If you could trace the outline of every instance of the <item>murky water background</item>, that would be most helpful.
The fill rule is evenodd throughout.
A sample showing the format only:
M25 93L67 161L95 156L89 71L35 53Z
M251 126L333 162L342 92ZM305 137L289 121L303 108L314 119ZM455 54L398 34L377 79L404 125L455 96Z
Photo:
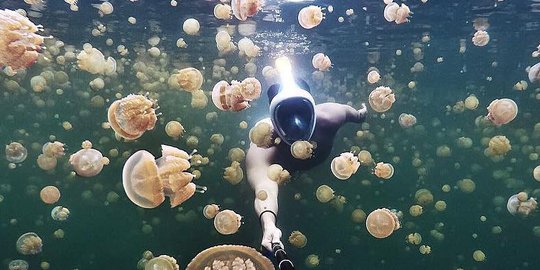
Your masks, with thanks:
M258 69L256 76L267 87L260 70L286 47L298 75L309 82L317 103L332 99L358 107L375 87L366 84L366 71L371 66L379 67L386 83L396 91L396 102L389 112L382 114L371 112L367 121L374 140L355 138L360 125L348 124L337 135L332 155L325 164L307 172L295 174L291 182L280 188L280 210L278 222L287 249L299 269L304 269L304 259L310 254L318 254L321 260L318 269L536 269L540 266L536 252L540 247L540 221L538 214L524 218L511 216L503 205L494 205L494 197L501 196L505 199L518 192L526 191L533 197L540 195L540 184L533 179L531 170L540 163L531 156L540 154L540 137L533 126L540 121L539 90L534 83L525 91L512 90L513 85L520 80L527 80L526 67L537 62L531 55L540 41L537 34L540 21L534 1L452 1L406 2L414 13L410 23L398 26L383 19L383 1L348 1L280 2L269 0L255 19L258 33L250 38L264 50L256 62ZM218 111L218 121L208 122L204 115L217 110L210 101L206 109L192 110L190 93L164 88L158 91L161 116L154 130L129 143L116 141L112 130L100 128L107 119L107 108L118 92L124 96L142 90L129 65L117 78L107 79L106 88L96 93L87 84L97 76L75 69L72 62L66 66L52 65L54 70L63 70L69 74L71 85L58 95L55 86L41 93L33 93L28 82L46 68L41 65L32 66L20 83L27 91L9 92L3 84L9 77L0 74L0 136L3 144L19 141L29 149L28 159L15 169L10 169L4 157L0 162L0 268L6 269L10 259L28 260L31 269L38 269L41 262L48 261L53 269L134 269L144 250L176 257L182 269L201 250L218 244L231 243L259 247L261 232L252 206L253 194L245 179L235 187L222 179L223 168L229 166L228 149L239 146L247 151L249 129L241 130L237 125L244 120L251 126L267 114L268 99L263 95L250 109L237 113ZM202 87L208 93L218 80L211 78L212 61L218 57L214 39L217 27L223 24L212 16L216 1L180 0L177 7L171 7L168 1L113 1L114 13L101 19L89 2L79 1L79 12L72 12L63 1L50 1L39 17L31 20L44 26L45 32L80 50L86 41L119 60L116 45L123 44L131 51L127 58L136 61L135 47L148 46L146 40L155 34L162 38L159 48L169 56L168 71L179 66L192 66L202 71L208 80ZM188 150L185 140L197 127L201 128L198 150L205 155L211 134L222 133L226 139L220 150L210 157L211 164L199 167L202 177L194 182L208 187L206 194L198 194L177 208L169 209L167 203L151 210L138 208L126 196L121 185L121 172L125 157L110 157L111 162L98 176L87 178L70 176L68 156L78 150L81 142L88 139L104 154L115 147L121 153L145 149L159 157L161 143ZM390 180L380 181L364 166L347 181L337 180L330 171L330 159L353 146L369 150L375 160L393 163L396 173ZM386 239L375 239L367 233L364 223L352 223L351 213L356 207L368 212L381 207L403 210L402 228ZM510 124L497 128L474 125L476 117L487 114L485 107L494 99L505 97L515 100L521 111ZM244 223L237 234L220 236L200 211L207 203L215 203L242 215ZM35 163L42 148L32 149L32 143L45 144L51 135L67 145L67 153L53 173L44 172ZM310 4L335 7L319 27L310 30L301 29L296 20L298 10ZM39 192L45 185L56 185L63 195L57 205L68 207L72 213L66 222L55 221L49 216L53 206L40 202ZM512 143L512 150L500 161L496 162L485 156L481 138L504 134ZM420 217L411 217L407 210L415 203L414 194L420 188L430 189L435 199L447 202L446 210L438 213L430 203ZM19 255L14 247L17 237L28 231L36 232L44 240L43 252L33 256ZM326 184L348 199L343 211L317 202L314 193L320 184ZM312 79L311 57L322 51L332 59L333 67L324 77L332 84L322 84ZM484 47L475 47L470 40L474 31L472 21L479 16L489 20L490 43ZM458 113L446 109L472 93L481 101L477 110ZM177 142L166 136L164 126L170 120L180 120L188 133ZM412 42L419 43L424 52L424 72L410 73L414 62ZM421 255L417 246L406 243L405 237L414 231L421 234L425 245L431 246L431 254ZM308 245L302 249L291 247L286 240L292 230L300 230L308 237ZM182 22L189 17L197 18L201 24L200 36L188 36L182 32ZM400 127L396 120L402 112L414 114L419 123L409 130ZM476 190L468 195L456 188L457 180L471 178L476 184ZM234 53L227 57L227 68L237 65L241 71L235 78L244 79L244 61ZM2 0L0 8L30 9L22 0ZM97 20L110 30L100 37L92 37L90 31ZM471 149L458 149L456 139L463 136L470 137L474 143ZM92 107L90 100L96 94L106 99L105 107ZM451 157L438 157L435 150L442 145L450 146ZM482 250L488 258L483 262L475 262L472 257L473 250ZM376 64L367 63L368 52L381 54ZM179 49L174 45L180 36L189 44L187 49ZM435 240L429 233L435 229L444 235L444 240ZM459 54L460 39L466 39L467 52ZM280 7L281 22L268 21L278 13L273 7ZM415 155L424 162L418 169L411 164ZM53 232L58 229L66 231L63 239L54 238ZM120 196L116 202L106 202L112 191ZM447 194L440 189L446 183L454 188ZM137 25L127 24L129 15L137 18ZM61 125L68 120L74 129L67 131ZM421 43L423 33L428 33L432 41ZM500 234L491 233L494 225L503 228ZM355 15L346 17L345 10L353 7ZM412 90L406 86L412 80L418 85ZM114 46L104 44L107 37L114 40ZM336 20L339 16L346 18L342 24ZM400 57L395 54L397 49L404 51ZM142 232L149 224L151 232Z

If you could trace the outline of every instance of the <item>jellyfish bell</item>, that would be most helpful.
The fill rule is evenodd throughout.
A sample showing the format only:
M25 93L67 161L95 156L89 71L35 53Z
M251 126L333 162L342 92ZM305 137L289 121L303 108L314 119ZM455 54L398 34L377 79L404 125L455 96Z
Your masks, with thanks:
M186 270L217 269L245 269L268 270L275 270L274 266L271 261L256 250L250 247L237 245L222 245L218 246L215 246L202 251L187 265Z
M262 0L231 0L231 6L233 14L238 20L245 21L248 17L252 17L256 15L261 8L262 4Z
M157 116L154 108L155 102L142 95L135 95L131 94L126 97L112 103L108 110L108 120L112 129L121 137L130 140L134 140L142 136L145 131L154 129L157 120Z
M527 217L535 211L537 207L537 201L533 198L528 198L528 194L522 192L512 195L507 202L507 209L510 214L514 215L518 215L523 217Z
M16 163L22 163L27 157L27 153L28 155L27 149L21 144L17 142L13 142L8 145L6 145L5 150L5 154L6 158L9 162Z
M260 81L255 78L251 77L244 79L241 84L240 94L247 100L254 100L259 98L261 94L262 87Z
M395 96L392 89L388 87L382 86L375 88L370 94L369 97L369 103L372 109L377 112L385 112L389 110L394 102L395 102Z
M29 263L24 260L16 259L18 260L13 260L9 262L8 267L9 270L28 270L29 268Z
M406 128L408 128L416 124L416 120L417 121L415 116L411 114L401 113L398 119L398 121L401 127Z
M332 63L329 57L326 55L322 53L318 53L314 55L312 59L312 66L320 71L327 71L331 67Z
M318 201L322 203L326 203L332 200L335 196L334 197L334 192L332 188L326 185L322 185L318 187L316 191L316 197Z
M399 8L399 6L397 3L391 2L388 4L387 4L384 10L384 18L389 22L393 22L395 21L397 16L397 12Z
M374 173L377 177L385 179L388 179L392 177L394 173L394 168L391 164L387 163L386 163L381 162L377 163L374 169Z
M165 199L163 191L163 185L159 179L158 168L153 155L145 150L139 150L128 158L123 167L123 183L124 189L129 199L135 204L143 208L154 208L160 205Z
M43 245L42 240L36 233L32 232L28 232L20 236L17 240L16 244L16 248L18 252L24 255L35 255L41 252L42 251L42 247Z
M351 153L347 152L341 154L333 159L331 163L331 170L335 177L341 180L345 180L351 177L357 171L360 166L360 162L358 162L358 158Z
M487 108L488 112L486 118L494 124L498 126L509 123L511 121L517 116L518 110L518 106L512 99L504 98L502 99L496 99L491 102Z
M208 219L212 219L219 213L220 209L218 205L214 204L207 204L203 209L203 215Z
M171 257L166 255L160 255L160 256L152 258L146 262L145 267L144 265L144 270L179 270L179 266L174 258Z
M293 231L290 235L288 239L289 243L294 246L298 248L302 248L306 246L307 242L307 238L306 237L302 232L298 231Z
M381 208L373 211L367 216L366 221L366 227L368 231L373 237L378 238L385 238L391 235L393 232L401 227L398 217L395 213L385 208Z
M40 192L40 197L43 202L47 204L53 204L57 202L60 198L61 196L60 192L58 188L54 186L45 186Z
M301 9L298 14L298 21L301 26L306 29L310 29L315 27L319 25L322 21L324 18L324 13L322 12L322 8L318 6L311 5Z
M295 141L292 145L291 143L290 149L291 153L294 158L303 160L308 159L312 157L315 146L311 143L307 141Z
M374 69L370 71L369 72L367 76L367 80L370 84L374 84L378 82L379 81L381 77L378 71L379 70Z
M214 87L212 91L212 101L217 108L223 111L240 111L246 109L250 107L248 100L242 96L241 92L242 90L242 86L238 84L229 85L226 81L219 81ZM255 87L251 85L245 87ZM256 91L254 88L250 90ZM247 89L246 93L250 91ZM255 95L257 93L252 93Z
M100 173L103 168L103 166L108 164L109 160L103 156L101 152L95 149L89 148L85 149L82 149L75 153L70 156L69 162L74 169L77 175L85 177L91 177L96 175Z
M529 68L528 74L528 78L531 83L533 83L539 80L540 78L540 63L537 63Z
M241 221L242 217L233 211L231 210L223 210L216 214L214 218L214 227L220 234L224 235L228 235L233 234L237 232L241 225Z
M204 81L203 75L202 74L199 70L192 67L188 67L188 68L181 69L178 73L173 75L175 77L178 84L182 89L188 92L193 92L200 89Z

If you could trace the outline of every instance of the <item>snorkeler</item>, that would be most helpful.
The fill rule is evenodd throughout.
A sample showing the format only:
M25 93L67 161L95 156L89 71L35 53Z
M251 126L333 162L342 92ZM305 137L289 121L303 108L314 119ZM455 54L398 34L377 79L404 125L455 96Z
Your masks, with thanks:
M324 162L331 152L335 135L341 126L348 122L361 123L366 119L367 109L364 103L359 111L350 106L336 103L325 103L316 105L307 85L304 81L294 79L290 62L286 57L276 59L276 65L279 71L281 79L281 84L274 84L267 91L270 103L270 118L261 120L272 124L275 136L282 140L279 144L266 148L262 148L252 143L247 153L246 161L248 182L257 194L263 192L267 194L264 199L255 198L254 207L259 217L263 231L262 246L275 254L283 253L283 245L281 241L282 232L276 225L278 210L278 183L270 179L267 175L268 167L273 164L278 164L290 172L309 169ZM305 160L296 159L291 154L290 145L298 140L314 142L317 146L312 157Z

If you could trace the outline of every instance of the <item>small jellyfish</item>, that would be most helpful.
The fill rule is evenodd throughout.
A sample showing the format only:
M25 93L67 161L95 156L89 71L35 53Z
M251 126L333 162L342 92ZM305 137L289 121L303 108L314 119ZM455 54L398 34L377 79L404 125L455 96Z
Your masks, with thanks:
M345 180L351 177L357 171L360 166L360 162L358 162L358 158L353 155L353 154L349 152L341 153L340 156L334 158L331 163L331 170L335 177L341 180Z
M114 11L114 7L113 6L110 2L106 1L100 4L92 4L93 7L98 9L98 12L100 16L108 15L112 13Z
M233 234L237 232L241 225L241 221L242 217L233 211L231 210L225 210L218 212L214 219L214 227L220 234L227 235Z
M59 221L66 221L69 216L70 212L68 208L61 206L57 206L53 208L51 212L51 216L54 220Z
M369 97L369 103L372 109L377 112L385 112L389 110L394 102L395 102L395 96L392 89L388 87L382 86L375 88L370 94Z
M295 141L292 145L291 143L290 149L291 153L294 158L303 160L308 159L312 157L315 146L311 143L307 141Z
M69 161L71 165L74 169L77 175L85 177L91 177L96 175L100 173L104 165L109 165L109 159L103 156L101 152L95 149L91 149L92 145L90 141L84 141L82 147L84 148L73 154L70 156Z
M269 148L273 143L273 127L270 121L269 121L262 120L255 124L255 126L250 130L249 135L250 141L259 147L264 148Z
M321 7L312 5L311 5L301 9L298 14L298 21L301 26L306 29L310 29L315 27L319 25L325 17Z
M540 63L538 63L530 67L528 73L528 77L530 82L533 83L539 80L540 78Z
M43 202L47 204L53 204L57 202L60 198L61 196L60 192L57 187L53 186L45 186L40 192L40 197Z
M412 13L407 5L402 3L400 7L397 3L391 2L387 4L384 10L384 18L389 22L395 22L396 24L400 24L404 23L409 22L409 18Z
M243 80L240 85L240 95L247 100L255 100L259 98L261 94L262 88L260 81L258 79L251 77L250 77Z
M533 170L533 177L536 181L540 181L540 165L536 167Z
M507 137L502 135L498 135L493 137L489 140L488 147L486 150L486 154L489 156L502 156L509 152L512 148L510 142L507 138Z
M57 158L59 158L65 155L65 153L64 144L58 141L53 141L55 142L48 142L43 145L42 149L42 153L47 156Z
M368 216L366 220L366 227L369 233L376 238L385 238L391 235L393 232L401 227L398 217L395 213L385 208L381 208L373 211Z
M418 233L410 233L406 238L406 242L410 244L417 245L419 245L422 241L422 236Z
M165 127L165 131L168 136L176 140L182 136L185 130L183 126L180 122L176 121L169 121L166 125Z
M356 209L352 211L351 216L352 221L356 223L361 223L365 221L366 217L366 213L361 209Z
M36 233L32 232L29 232L24 234L19 237L16 243L16 248L18 252L24 255L34 255L40 253L42 250L42 244L43 246L42 240Z
M231 0L231 6L233 14L238 20L245 21L248 17L252 17L256 15L261 8L262 4L262 0Z
M320 262L319 256L314 254L311 254L306 257L305 262L306 267L311 268L315 268L315 267L319 266Z
M267 171L267 175L269 179L276 182L280 185L290 179L290 173L286 170L284 170L282 166L278 164L273 164L269 166Z
M420 189L415 192L415 200L419 205L424 206L431 204L433 201L433 195L429 190L425 189Z
M479 30L475 32L472 38L472 41L475 46L479 46L480 47L484 46L488 44L490 40L490 36L489 35L486 31L482 30Z
M466 98L464 102L465 108L467 108L469 110L474 110L478 107L479 103L479 102L478 98L474 95L470 95L470 96Z
M332 63L329 57L326 55L322 53L318 53L314 55L312 59L312 66L320 71L327 71L332 65Z
M374 169L374 174L378 177L384 179L388 179L392 177L394 173L394 167L389 163L380 162L378 163L377 163Z
M370 152L366 150L361 150L358 154L358 159L361 165L370 165L374 163L374 161Z
M487 108L488 112L486 118L494 124L498 126L509 123L511 121L517 116L518 111L518 107L516 103L512 100L507 98L501 99L496 99L491 102Z
M225 168L223 178L233 185L235 185L241 182L242 181L244 176L242 168L240 167L240 163L236 161L232 161L231 166Z
M220 210L219 206L215 204L207 204L203 209L203 215L208 219L212 219L217 215Z
M180 87L184 90L188 92L193 92L200 89L204 81L202 74L199 70L192 67L188 67L180 70L177 74L173 74L172 76L175 76L176 81Z
M417 120L415 116L411 114L402 113L399 117L398 120L401 127L406 128L413 127L411 126L415 125Z
M230 5L226 4L217 4L214 8L214 12L213 10L214 15L217 19L226 20L228 20L232 18L232 8Z
M229 160L234 161L240 162L244 160L246 155L244 151L240 148L236 147L237 148L231 148L228 153L228 156Z
M193 18L188 18L190 19L185 20L183 24L183 30L186 34L190 35L194 35L198 34L200 27L199 21Z
M307 243L307 239L305 235L302 232L298 231L293 231L290 235L288 239L289 243L295 247L300 248L301 248L305 247Z
M508 199L507 204L507 209L510 214L525 217L529 216L537 207L537 202L533 197L529 198L527 193L521 191L520 193L513 195Z
M316 197L318 201L322 203L326 203L330 201L334 198L334 190L330 187L326 185L322 185L318 187L316 191Z
M483 251L479 250L476 250L474 251L472 256L474 260L478 262L482 262L485 261L486 257L485 253Z
M174 258L167 255L160 255L160 256L152 258L146 262L144 269L145 270L178 270L179 266Z
M27 149L21 144L17 142L13 142L8 145L6 145L5 150L6 159L10 162L15 163L20 163L24 161L26 159L27 155Z
M23 260L17 259L19 260L14 260L9 262L8 267L9 270L28 270L29 268L29 263L24 260Z
M108 120L112 128L120 137L131 140L134 140L142 136L145 131L153 129L157 120L157 116L155 112L155 102L142 95L128 95L128 96L112 103L108 110Z
M378 82L381 78L380 74L379 74L378 70L375 69L370 71L369 72L367 76L367 80L370 84L374 84Z

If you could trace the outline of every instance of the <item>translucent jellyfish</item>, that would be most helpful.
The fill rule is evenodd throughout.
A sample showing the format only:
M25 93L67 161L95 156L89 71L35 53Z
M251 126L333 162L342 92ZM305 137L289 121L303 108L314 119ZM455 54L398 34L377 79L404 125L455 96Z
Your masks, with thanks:
M540 79L540 63L538 63L529 68L528 75L529 80L532 84Z
M533 170L533 177L536 181L540 181L540 165L536 167Z
M204 81L202 74L199 70L192 67L188 67L190 68L185 68L180 70L178 73L173 75L175 77L178 84L182 89L188 92L193 92L200 89Z
M340 156L334 158L331 163L331 170L335 177L341 180L345 180L351 177L357 171L360 166L360 162L358 162L358 158L353 155L353 154L349 152L341 153Z
M417 121L415 116L411 114L401 113L398 120L401 127L406 128L408 128L416 124L416 120Z
M533 197L529 198L527 193L521 191L520 193L513 195L508 199L507 204L507 209L510 214L525 217L529 216L537 207L537 202Z
M433 201L433 195L429 190L425 189L420 189L416 191L415 196L415 200L418 204L422 206L426 206L432 203Z
M388 179L392 177L394 173L394 168L390 163L386 163L381 162L377 163L374 169L374 174L378 177L384 179Z
M13 71L15 71L29 67L36 62L42 45L45 38L35 33L42 29L39 25L37 26L27 18L15 11L5 9L0 11L0 67L8 67Z
M237 245L222 245L209 248L201 252L187 265L186 270L212 270L225 269L274 270L274 266L271 261L256 250L250 247Z
M228 20L232 18L232 9L230 5L226 4L217 4L214 8L214 16L218 19L224 20Z
M414 217L420 216L423 212L423 210L422 206L418 205L412 205L409 209L409 214Z
M28 270L29 268L29 263L23 260L14 260L10 262L9 261L8 268L10 270Z
M385 7L384 12L384 18L389 22L395 22L396 24L400 24L404 23L409 22L409 18L412 13L407 5L402 3L400 7L397 3L391 2Z
M183 126L180 122L176 121L169 121L166 125L165 127L165 131L168 136L174 139L176 139L180 138L183 134L185 130Z
M37 163L39 167L43 170L47 171L51 171L55 169L57 165L57 160L55 157L46 155L47 154L40 154L37 159Z
M289 243L295 247L300 248L301 248L305 247L307 243L307 239L305 235L299 231L293 231L290 235L288 239Z
M217 215L220 210L219 206L215 204L207 204L203 209L203 215L208 219L212 219Z
M96 175L100 173L104 165L109 165L109 159L103 156L101 152L95 149L91 149L92 145L90 141L85 141L82 145L83 149L80 150L74 154L70 155L69 162L79 176L87 177L91 177Z
M315 27L319 25L325 17L321 7L312 5L311 5L301 9L298 14L298 21L301 26L306 29L310 29Z
M486 153L490 156L500 156L504 155L511 150L511 146L510 141L506 138L507 137L502 135L498 135L491 138L488 144L488 148L486 149Z
M489 35L486 31L482 30L479 30L475 32L472 38L472 41L475 46L479 46L480 47L484 46L488 44L490 40L490 36Z
M397 215L393 212L385 208L381 208L373 211L367 216L366 223L366 227L369 233L376 238L385 238L389 236L396 230L400 228L400 223Z
M130 200L137 205L144 208L155 208L163 202L167 195L170 199L170 203L171 207L175 207L187 200L196 192L204 193L207 187L199 187L192 183L194 175L185 171L190 167L189 159L192 157L185 152L172 146L162 145L162 157L156 160L153 155L144 150L138 151L128 158L123 169L123 183L124 189Z
M160 256L152 258L146 262L144 269L145 270L179 270L179 266L174 258L167 255L160 255Z
M70 212L68 208L61 206L57 206L53 208L51 212L51 216L54 220L59 221L66 221L69 216Z
M367 80L370 84L374 84L378 82L379 81L381 77L378 71L379 70L370 70L367 76Z
M351 216L352 221L356 223L361 223L365 221L366 217L366 213L361 209L356 209L352 211Z
M358 159L361 165L370 165L374 163L374 161L370 152L366 150L361 150L358 154Z
M372 109L377 112L385 112L389 110L394 102L395 102L395 96L392 89L388 87L382 86L375 88L370 94L369 97L369 103Z
M145 96L133 94L112 103L108 110L108 120L112 128L120 137L131 140L141 137L145 131L153 129L157 120L157 116L154 109L155 101L150 100Z
M206 95L203 90L199 89L192 92L192 94L191 107L197 109L204 109L207 105L208 101L208 97Z
M112 13L114 11L114 7L113 6L110 2L106 1L100 4L92 4L93 7L98 9L98 12L100 16L108 15Z
M391 2L385 6L384 13L384 18L389 22L394 22L397 16L397 11L399 8L399 4L392 2Z
M237 232L241 225L241 221L242 217L233 211L231 210L225 210L218 212L214 219L214 227L220 234L227 235L233 234Z
M311 254L306 257L305 262L306 267L311 268L315 268L315 267L319 266L320 262L319 256L314 254Z
M289 180L291 176L290 177L290 173L286 170L284 170L282 166L278 164L273 164L268 167L267 174L268 178L276 182L281 185L283 183Z
M326 185L322 185L318 187L316 191L316 197L318 201L322 203L326 203L330 201L334 198L334 190L330 187Z
M261 94L262 87L260 82L257 78L250 77L243 80L240 86L240 93L244 99L249 100L255 100L259 98Z
M55 142L48 142L43 145L42 149L42 153L47 156L55 158L59 158L65 155L65 153L64 144L58 141L53 141Z
M248 17L252 17L256 15L261 8L262 6L262 1L260 0L231 0L231 6L233 14L238 20L245 21Z
M111 75L116 72L116 60L111 57L105 58L102 52L95 48L93 48L91 44L87 43L83 45L83 49L77 56L77 63L79 68L92 74L96 74Z
M237 148L237 147L229 150L228 155L229 160L234 161L240 162L244 160L245 156L245 152L241 148Z
M41 239L36 233L32 232L29 232L24 234L19 237L16 243L16 248L18 252L24 255L34 255L40 253L42 250L42 246L43 244Z
M241 93L242 89L242 85L239 83L234 83L230 85L225 81L219 81L214 87L212 93L212 100L215 106L219 109L223 111L240 111L246 109L250 107L248 99L244 98Z
M240 167L240 163L236 161L232 161L231 166L227 167L224 172L223 178L233 185L235 185L241 182L244 176L242 168Z
M484 252L480 250L476 250L474 251L472 256L475 261L479 262L483 262L486 258L486 256Z
M61 195L60 192L57 187L53 186L45 186L40 192L40 197L43 202L47 204L53 204L57 202L60 198Z
M412 233L408 235L406 239L406 242L414 245L419 245L421 243L422 239L421 235L418 233Z
M198 34L200 28L200 24L199 23L196 19L192 18L188 18L190 19L185 20L183 24L183 29L186 34L190 35L194 35Z
M474 110L478 107L479 103L479 102L478 98L474 95L470 95L470 96L466 98L464 102L465 106L468 110Z
M13 142L8 145L6 145L5 150L6 159L10 162L15 163L21 163L26 159L27 155L27 149L21 144L17 142Z
M320 71L327 71L331 67L332 63L329 57L326 55L322 53L318 53L314 55L312 59L312 66Z
M518 112L518 108L516 103L512 100L507 98L501 99L496 99L490 103L490 104L487 108L489 114L485 117L493 123L498 126L509 123L511 121L515 118Z
M273 128L272 124L268 121L260 121L250 130L249 135L250 141L255 144L259 147L264 148L268 148L273 145Z
M291 143L290 149L291 153L294 158L304 160L310 158L312 156L315 146L311 143L307 141L295 141L292 145Z

